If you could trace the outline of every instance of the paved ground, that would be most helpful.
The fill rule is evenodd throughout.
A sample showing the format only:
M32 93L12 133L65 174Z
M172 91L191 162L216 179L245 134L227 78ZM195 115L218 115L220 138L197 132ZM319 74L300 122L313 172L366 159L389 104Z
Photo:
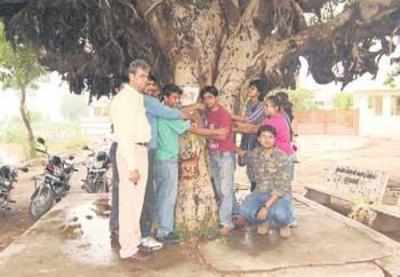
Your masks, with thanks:
M97 200L99 196L73 192L50 212L0 254L0 276L20 277L25 276L90 276L142 276L294 276L384 276L382 264L386 263L386 270L393 270L391 274L400 274L395 267L400 264L400 260L392 261L400 251L399 244L363 226L300 197L296 204L300 226L294 230L293 235L289 240L281 240L274 231L268 237L256 235L253 230L237 231L232 237L168 248L155 254L148 263L139 265L119 260L117 253L110 246L107 222L109 212L106 200Z
M394 276L400 276L400 259L390 253L394 242L388 241L379 234L306 200L297 202L300 226L289 241L281 241L274 233L267 239L248 232L237 232L232 238L205 243L166 249L156 254L150 263L140 266L120 261L109 245L107 226L107 212L102 205L94 204L94 199L80 192L80 182L74 182L73 192L65 199L47 216L0 254L0 276L91 276L99 275L106 276L242 276L383 276L383 268ZM326 168L339 162L366 168L379 168L387 171L395 178L399 178L398 163L400 156L400 141L354 137L306 136L299 138L299 161L294 188L296 192L303 192L303 186L310 183L318 183L322 181ZM27 209L32 188L29 174L21 178L14 195L18 202L16 209L5 215L0 215L0 251L27 229L32 223L29 218ZM238 183L246 183L242 168L238 168Z

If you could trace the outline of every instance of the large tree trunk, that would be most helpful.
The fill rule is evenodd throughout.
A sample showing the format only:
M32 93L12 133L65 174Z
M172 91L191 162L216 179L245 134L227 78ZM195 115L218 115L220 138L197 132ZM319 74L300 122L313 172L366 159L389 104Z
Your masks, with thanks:
M257 55L262 47L265 36L270 30L262 28L269 25L267 14L272 14L272 5L263 0L253 0L243 8L237 0L222 0L220 1L210 1L204 6L199 6L172 1L158 2L154 5L146 1L140 2L139 7L144 15L152 30L153 34L170 62L173 71L174 81L177 85L201 87L215 84L220 91L220 103L228 110L232 112L239 109L240 101L239 96L250 76L258 77L262 71L249 72L249 68L257 66ZM181 149L180 178L176 210L176 222L178 229L186 234L203 234L209 230L214 230L217 225L217 207L213 188L208 171L206 143L205 139L188 133L182 140Z
M27 140L29 148L29 158L31 158L35 156L35 143L33 131L31 125L30 118L26 109L26 88L22 87L20 90L21 95L20 102L20 106L19 108L22 119L27 132Z
M218 1L212 1L210 9L200 9L192 5L161 5L152 12L148 19L151 23L152 30L170 61L173 69L174 82L178 85L200 87L214 83L216 76L216 66L218 61L220 42L224 32L224 24L222 10ZM205 139L192 134L185 134L181 140L180 173L176 212L176 224L178 231L184 233L187 238L194 235L207 236L217 228L217 206L213 188L208 171L208 157ZM150 9L149 4L143 1L142 10L148 15ZM160 16L168 10L169 18ZM196 119L201 125L201 117Z

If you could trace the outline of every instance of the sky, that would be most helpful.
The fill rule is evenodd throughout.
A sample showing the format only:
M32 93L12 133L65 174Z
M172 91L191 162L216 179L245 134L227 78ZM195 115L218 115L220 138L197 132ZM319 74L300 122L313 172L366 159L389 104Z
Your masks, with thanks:
M82 99L82 101L86 102L88 101L87 97L74 95L70 93L67 83L61 80L61 77L58 73L54 72L48 75L42 82L38 83L38 89L34 90L28 90L27 104L29 111L39 111L49 118L54 121L62 121L63 117L61 111L61 102L64 97L74 97ZM16 91L11 89L0 91L0 120L11 117L19 115L19 93Z

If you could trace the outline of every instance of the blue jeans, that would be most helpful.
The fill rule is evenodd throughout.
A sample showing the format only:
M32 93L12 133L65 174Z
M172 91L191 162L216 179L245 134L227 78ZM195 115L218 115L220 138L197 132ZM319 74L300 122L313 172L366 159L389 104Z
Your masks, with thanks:
M257 219L257 213L262 206L266 203L271 196L271 194L267 192L254 192L247 196L242 205L240 209L240 214L245 217L247 221L251 224L255 224L268 223L274 228L278 228L289 225L293 219L292 210L291 205L292 199L291 195L288 194L278 199L272 206L269 210L268 215L266 220L262 221Z
M219 208L219 218L220 224L224 226L233 227L232 218L232 213L239 213L239 208L237 204L234 192L234 184L235 158L235 154L232 152L219 152L215 153L209 153L210 161L209 165L211 176L213 179L215 189L218 200Z
M178 160L155 160L155 172L154 170L155 177L154 187L156 203L156 215L155 220L159 227L156 235L158 238L162 238L166 236L173 231L174 227L174 221L175 207L177 195L178 183Z
M295 167L295 163L296 158L295 154L292 154L292 155L287 158L289 158L290 166L290 170L289 174L290 176L290 180L292 183L294 179ZM292 217L291 224L297 222L297 220L295 210L294 203L295 202L291 201L291 205Z

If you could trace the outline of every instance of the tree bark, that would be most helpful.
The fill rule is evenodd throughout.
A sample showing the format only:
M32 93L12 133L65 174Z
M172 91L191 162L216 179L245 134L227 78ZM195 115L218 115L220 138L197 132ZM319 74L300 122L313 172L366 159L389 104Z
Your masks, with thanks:
M33 158L35 155L35 143L33 130L31 125L30 118L26 109L26 88L22 87L20 89L21 96L20 99L20 106L19 108L22 119L27 132L27 140L29 148L29 158Z
M207 9L202 9L193 5L163 3L155 7L150 3L143 1L139 6L142 12L147 15L147 19L155 36L169 60L172 68L175 84L182 86L192 86L200 88L206 85L213 84L217 74L216 70L220 49L220 43L224 34L224 24L223 13L219 1L212 1ZM215 195L208 171L208 157L205 139L195 135L188 133L181 138L180 171L176 209L176 224L178 231L187 237L200 236L207 236L215 231L217 226L217 207ZM201 117L197 115L197 123L201 125Z

